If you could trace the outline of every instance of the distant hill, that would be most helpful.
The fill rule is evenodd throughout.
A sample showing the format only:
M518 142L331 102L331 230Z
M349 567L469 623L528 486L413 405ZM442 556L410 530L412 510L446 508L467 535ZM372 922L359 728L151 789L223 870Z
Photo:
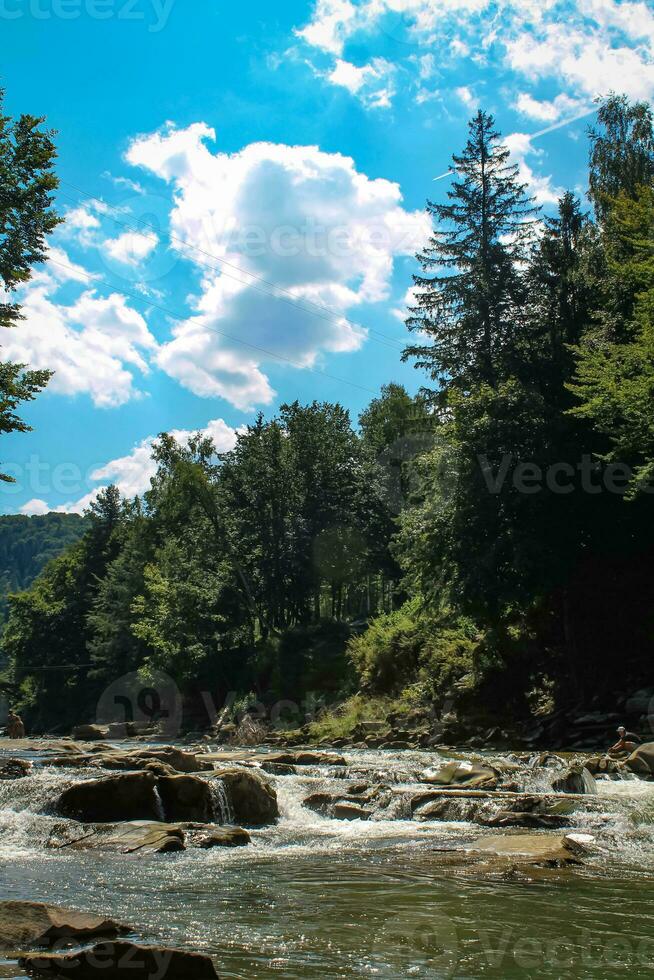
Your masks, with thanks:
M7 606L7 597L10 593L27 588L51 559L59 555L71 544L80 538L86 526L84 518L75 514L50 513L42 516L9 515L0 517L0 624L6 618Z

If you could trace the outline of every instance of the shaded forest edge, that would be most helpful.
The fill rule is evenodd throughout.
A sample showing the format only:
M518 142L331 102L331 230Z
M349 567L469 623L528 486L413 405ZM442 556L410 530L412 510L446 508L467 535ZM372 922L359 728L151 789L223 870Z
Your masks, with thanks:
M95 717L99 698L116 680L137 670L145 680L164 672L183 692L187 729L210 726L206 694L237 717L256 704L263 719L291 729L311 720L301 737L338 740L383 716L402 720L433 711L461 736L497 726L524 730L567 711L623 709L633 691L651 686L654 599L652 495L654 475L654 138L650 106L613 96L602 104L589 139L589 209L572 193L564 193L554 217L542 218L487 113L474 116L445 204L428 203L435 233L419 258L424 273L415 279L415 306L408 322L413 342L405 353L427 377L424 390L413 398L400 385L388 384L354 423L338 403L286 404L272 420L261 417L238 436L234 450L219 455L200 434L183 447L164 434L155 445L156 475L144 497L125 501L112 486L91 505L84 535L48 565L28 590L12 596L2 646L9 663L3 680L32 731L62 731Z

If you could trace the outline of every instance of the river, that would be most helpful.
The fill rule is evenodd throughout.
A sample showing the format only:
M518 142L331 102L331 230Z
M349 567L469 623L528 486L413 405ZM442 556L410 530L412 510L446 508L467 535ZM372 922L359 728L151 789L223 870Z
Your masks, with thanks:
M330 819L301 805L312 792L339 790L344 774L316 766L299 774L273 777L282 816L276 825L253 831L250 847L136 857L94 852L61 852L45 847L52 828L63 821L49 812L53 801L65 786L86 777L81 772L49 768L46 758L34 757L38 768L28 779L0 781L0 899L38 900L110 916L130 924L141 938L189 948L214 955L221 978L381 978L593 978L654 976L654 784L635 779L599 782L592 813L582 809L572 817L573 828L595 836L594 854L583 867L522 875L485 875L452 869L442 862L447 849L480 836L481 828L461 821L419 823L405 817L401 790L410 787L417 773L449 758L430 752L347 751L348 778L384 778L397 792L397 803L366 822ZM530 789L544 788L545 770L524 771ZM18 965L0 959L0 977L22 977Z

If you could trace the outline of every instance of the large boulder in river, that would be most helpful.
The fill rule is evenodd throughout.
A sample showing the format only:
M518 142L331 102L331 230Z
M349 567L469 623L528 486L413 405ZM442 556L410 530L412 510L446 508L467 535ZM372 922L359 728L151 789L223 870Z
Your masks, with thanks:
M649 742L641 745L627 758L624 764L626 768L635 774L647 779L654 778L654 742Z
M0 901L0 949L16 949L37 946L48 946L62 938L82 942L92 938L117 936L130 930L110 919L93 914L79 912L41 903L22 901Z
M107 738L108 734L108 727L90 724L85 724L73 728L72 735L73 739L77 741L101 741Z
M232 811L233 819L237 822L256 826L273 823L279 816L277 795L273 786L264 776L254 770L236 769L224 769L216 772L214 777L222 782Z
M207 956L182 950L138 945L126 942L104 942L79 952L65 954L57 953L33 954L20 959L21 964L30 975L40 977L63 978L69 977L78 980L151 980L218 980L218 975L211 959Z
M161 803L156 791L156 780L154 774L147 772L136 772L77 783L63 791L56 804L56 810L60 815L88 823L101 823L134 820L146 820L155 821L161 818Z
M597 786L593 776L586 767L578 765L571 767L554 779L552 785L553 789L557 792L565 793L584 794L597 794Z
M166 819L174 821L196 821L207 823L214 820L212 791L209 784L204 780L192 775L175 775L160 777L157 782L158 789Z
M100 752L94 747L88 752L55 757L49 760L49 765L71 768L102 768L111 770L128 771L148 770L169 773L175 772L186 773L208 772L213 770L212 763L192 753L170 746L126 751L104 747Z
M428 770L420 776L420 781L426 783L439 786L451 786L459 788L478 789L487 789L491 790L497 788L499 777L498 771L491 766L475 762L466 761L460 762L454 761L447 764L436 772Z
M30 773L32 766L30 762L19 759L10 759L3 763L0 763L0 780L11 780L26 777Z

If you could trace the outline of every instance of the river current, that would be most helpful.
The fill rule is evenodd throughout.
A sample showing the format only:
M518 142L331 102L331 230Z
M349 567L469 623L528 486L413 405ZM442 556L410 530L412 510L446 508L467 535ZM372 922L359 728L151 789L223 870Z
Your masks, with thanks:
M42 901L110 916L131 925L139 938L211 953L222 978L407 978L593 978L654 976L654 782L600 780L592 811L574 813L572 829L594 835L595 853L583 867L517 876L486 875L454 870L442 859L447 850L480 836L484 829L464 822L419 822L409 819L401 797L420 771L448 760L446 752L347 751L348 779L382 778L392 784L398 799L367 822L334 820L301 806L310 793L339 791L344 775L331 768L310 768L300 774L273 777L282 816L276 825L252 831L253 843L248 847L144 856L51 850L45 846L54 825L63 822L48 811L64 787L85 777L82 771L50 768L45 757L28 779L0 781L0 898ZM528 790L546 790L547 773L537 769L526 778ZM22 977L17 964L0 959L0 977Z

